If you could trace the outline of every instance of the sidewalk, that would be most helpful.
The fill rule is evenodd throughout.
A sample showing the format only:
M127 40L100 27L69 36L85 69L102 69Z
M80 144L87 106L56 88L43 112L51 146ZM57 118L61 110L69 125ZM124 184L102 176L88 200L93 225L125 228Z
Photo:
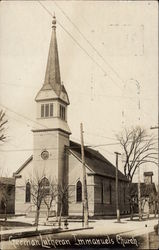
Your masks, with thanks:
M120 223L117 223L115 219L111 220L90 220L89 225L87 232L88 235L106 235L104 234L113 235L115 234L137 236L145 234L147 234L154 231L154 225L156 225L158 220L157 218L151 218L148 220L138 221L137 217L136 216L132 222L129 218L123 218ZM44 220L40 219L40 224L38 227L38 231L36 231L36 227L35 226L31 226L15 228L6 230L3 230L3 227L1 227L1 233L0 231L1 239L3 240L7 240L11 234L13 238L18 238L30 236L35 236L40 234L61 233L73 231L79 231L78 234L82 234L81 230L85 230L87 228L82 228L82 222L76 221L78 222L69 222L69 226L68 224L69 229L58 229L57 224L56 226L50 225L44 225ZM32 218L28 218L20 217L19 220L17 219L19 218L12 218L12 220L7 220L9 221L19 221L24 222L32 224L34 223L34 219ZM63 222L62 225L63 227Z
M38 229L33 225L34 223L34 219L32 218L22 218L20 217L18 221L18 218L12 218L12 220L8 220L8 222L23 222L24 224L24 219L26 223L30 223L30 226L20 227L9 229L3 230L3 226L1 226L0 231L0 235L1 241L5 240L9 240L10 236L12 238L10 239L15 239L33 236L38 236L39 234L44 235L54 233L52 234L61 233L75 231L79 230L83 230L92 229L92 227L84 228L83 229L82 224L81 222L69 223L69 227L67 230L64 226L64 224L63 222L61 223L63 228L58 228L58 225L53 225L54 221L49 225L44 225L45 221L44 219L40 219L38 227Z
M149 233L154 231L154 225L156 225L158 221L158 219L156 218L152 218L152 216L149 220L145 220L139 221L137 216L132 221L128 218L121 219L121 222L119 223L116 222L116 220L107 220L103 225L103 221L98 221L95 226L96 230L100 231L100 233L111 234L118 234L127 235L136 236ZM105 223L105 227L104 225Z

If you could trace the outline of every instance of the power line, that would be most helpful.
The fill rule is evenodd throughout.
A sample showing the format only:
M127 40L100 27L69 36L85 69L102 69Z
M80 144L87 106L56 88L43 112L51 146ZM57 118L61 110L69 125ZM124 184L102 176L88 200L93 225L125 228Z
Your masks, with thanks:
M47 129L48 129L48 127L36 121L21 114L1 104L0 104L1 106L10 111L21 117L22 117L27 120L31 120L30 121L39 125ZM107 143L107 144L91 145L91 144L86 147L97 147L101 146L99 147L104 146L118 145L121 143ZM114 139L116 138L112 138L104 136L98 134L98 136L96 133L96 137L97 136L104 138L116 140ZM56 137L56 136L50 133L47 133L50 135L54 137ZM88 134L92 134L87 132L86 132ZM154 140L157 140L155 137ZM143 141L147 141L149 140L145 140Z
M23 152L28 151L38 151L43 149L50 150L56 150L59 148L57 147L46 147L44 146L40 148L31 148L15 149L10 149L0 150L0 152L21 152L25 151ZM84 149L85 147L85 149L90 148L100 147L113 145L117 145L120 143L109 143L107 144L91 145L85 145ZM80 144L79 146L68 146L70 150L71 149L78 149L80 148ZM108 152L110 151L104 150ZM59 151L63 152L62 150Z
M54 3L62 12L65 16L78 31L80 34L87 42L93 49L98 55L99 56L100 56L105 63L106 64L108 64L108 65L111 69L118 77L122 82L122 83L126 84L124 82L119 75L112 67L113 66L109 65L107 61L105 59L99 52L91 43L86 37L80 30L77 26L77 25L72 22L72 21L63 10L58 4L54 2ZM87 55L99 68L100 66L100 68L112 81L121 91L121 87L113 80L111 76L107 74L107 73L101 66L101 65L96 62L93 57L89 55L89 54L79 43L70 33L70 32L67 31L62 24L58 21L59 24L63 29L73 40ZM52 13L39 1L38 1L41 6L46 10L49 15L51 15L51 17L53 17Z
M128 95L126 96L114 95L98 94L94 94L94 96L101 97L116 98L132 99L132 100L137 98L133 96L128 96ZM33 88L30 86L20 84L16 84L12 83L14 84L8 83L0 83L0 85L6 85L4 86L8 85L10 86L29 88ZM90 96L87 91L83 92L75 91L73 90L69 90L69 92L78 93L79 95L83 95ZM144 100L154 100L154 97L147 97L141 96L141 99Z
M120 86L113 80L111 76L108 76L108 74L107 73L99 63L95 60L94 59L87 51L86 49L81 46L79 42L75 39L67 29L57 20L57 22L61 27L72 39L84 52L97 66L102 70L104 74L110 78L113 83L122 91ZM46 10L49 15L51 15L51 17L53 17L52 13L39 1L37 2Z
M43 125L44 124L38 123L40 122L34 121L34 120L23 115L5 106L1 104L0 105L6 109L7 109L12 112L19 116L23 117L23 118L31 121L32 122L36 123L41 126L46 127L44 128L48 129L48 127ZM92 147L107 146L112 145L116 145L119 143L109 143L107 144L93 145L89 145L86 147ZM49 135L56 136L52 134L51 134Z
M109 143L105 144L101 144L92 146L90 145L86 147L92 147L93 148L98 147L109 146L116 145L120 145L120 143Z
M98 134L94 133L86 132L85 130L85 133L89 135L93 135L99 137L106 138L107 139L116 140L116 138L109 137Z
M17 149L12 149L0 150L0 152L13 152L26 151L34 151L35 150L36 151L41 150L45 148L46 148L46 147L42 147L40 148L31 148ZM47 151L48 150L53 149L59 149L57 147L53 147L49 148L47 147Z
M25 118L23 119L29 120L34 123L37 124L42 127L46 129L48 129L50 128L32 119L17 112L7 107L1 103L0 104L1 106L6 109L9 110L9 111L14 113L19 116ZM50 133L47 134L50 135L56 138L56 136Z
M84 39L91 47L96 53L104 62L104 63L110 67L111 69L122 82L124 84L125 84L123 80L122 80L120 76L113 68L105 59L95 47L86 37L81 31L75 23L73 22L72 21L63 9L55 2L53 2L60 10L64 15L77 30Z
M32 86L25 85L13 83L10 83L0 82L0 85L5 85L6 86L7 85L15 87L29 88L32 88Z
M111 152L107 150L102 148L103 149L99 149L101 150L108 153L109 154L114 156L114 153Z

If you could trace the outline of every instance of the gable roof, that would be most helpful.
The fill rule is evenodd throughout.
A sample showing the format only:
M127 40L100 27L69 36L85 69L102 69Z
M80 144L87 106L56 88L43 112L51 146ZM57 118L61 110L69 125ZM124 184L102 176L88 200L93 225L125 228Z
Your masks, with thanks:
M33 159L33 155L31 155L22 165L17 171L13 173L13 176L15 176L20 173L21 170L30 163Z
M100 175L112 178L115 178L116 176L116 167L110 162L101 154L97 151L92 149L85 146L84 148L85 160L86 165L94 172L94 174ZM81 160L81 145L75 142L71 141L70 140L70 145L69 149L70 153L72 151L77 157L77 158ZM118 169L118 176L119 180L128 181L124 174L122 174Z

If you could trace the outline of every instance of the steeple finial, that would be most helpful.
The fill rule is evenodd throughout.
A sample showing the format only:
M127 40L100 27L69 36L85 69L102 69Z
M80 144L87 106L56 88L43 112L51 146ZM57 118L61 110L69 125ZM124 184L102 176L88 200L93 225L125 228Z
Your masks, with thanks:
M53 17L52 24L52 28L56 28L56 19L55 12Z

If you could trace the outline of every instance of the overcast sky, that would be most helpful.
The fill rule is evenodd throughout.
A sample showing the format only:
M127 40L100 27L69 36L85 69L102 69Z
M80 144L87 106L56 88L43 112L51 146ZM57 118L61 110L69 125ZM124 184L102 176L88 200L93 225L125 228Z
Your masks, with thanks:
M37 1L2 1L0 7L0 104L6 112L9 121L7 127L7 142L0 146L0 167L8 170L10 176L32 153L32 134L31 129L36 127L36 107L34 99L44 80L48 51L51 35L51 25L52 19L48 12L55 12L57 20L57 36L61 73L61 77L69 95L70 103L68 110L68 123L72 132L71 139L80 142L80 122L83 122L85 143L91 145L99 145L116 143L115 136L125 127L135 126L139 124L157 137L157 131L150 131L151 126L157 125L158 103L158 67L157 63L158 57L158 43L157 36L158 32L157 7L157 2L153 1L59 1L42 1L43 6L47 7L48 13ZM95 147L107 158L115 164L114 150L120 151L118 144ZM144 166L143 171L150 170L153 166ZM137 91L137 84L140 84L140 96ZM140 97L141 109L137 108ZM122 163L120 159L120 168L122 171ZM157 181L157 172L154 167Z

